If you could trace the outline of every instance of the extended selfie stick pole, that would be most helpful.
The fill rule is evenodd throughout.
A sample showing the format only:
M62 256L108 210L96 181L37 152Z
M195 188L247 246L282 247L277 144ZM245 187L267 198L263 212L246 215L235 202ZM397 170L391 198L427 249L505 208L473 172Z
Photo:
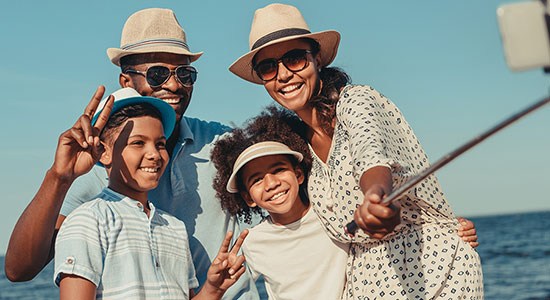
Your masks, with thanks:
M442 158L429 167L425 169L395 190L382 201L381 204L389 203L396 200L411 188L430 175L460 155L487 138L497 132L526 115L536 110L546 104L550 102L550 98L546 98L541 100L517 113L466 143ZM353 236L358 228L357 224L353 221L352 221L346 225L345 230L348 235Z

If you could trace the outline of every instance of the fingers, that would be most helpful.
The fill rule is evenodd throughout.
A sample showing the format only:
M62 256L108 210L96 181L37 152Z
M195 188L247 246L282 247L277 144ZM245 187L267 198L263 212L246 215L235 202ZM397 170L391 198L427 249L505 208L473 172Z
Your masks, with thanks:
M108 98L106 103L103 109L99 115L94 125L94 129L96 127L98 135L101 132L108 120L113 106L114 104L114 98L111 94Z
M227 251L228 251L232 236L233 236L233 232L232 231L228 231L223 241L218 253L218 257L221 254L227 253Z
M228 266L230 267L228 271L228 273L232 276L236 274L242 267L243 269L243 264L245 260L244 254L237 257L237 258L232 265Z
M105 90L104 86L100 85L98 87L91 100L86 107L83 114L89 117L89 119L92 119L99 104L104 94Z
M230 252L231 254L235 255L239 252L244 241L249 232L248 229L244 229L246 230L243 230L235 243L232 248Z
M460 224L460 228L459 229L460 231L464 231L472 229L475 229L474 223L471 221L467 219L461 217L457 217L457 221L458 220Z
M471 242L469 243L472 248L476 248L478 245L479 247L479 243L477 242Z
M459 230L458 233L459 236L464 237L471 236L475 236L476 234L476 229L474 228L475 229L465 230Z

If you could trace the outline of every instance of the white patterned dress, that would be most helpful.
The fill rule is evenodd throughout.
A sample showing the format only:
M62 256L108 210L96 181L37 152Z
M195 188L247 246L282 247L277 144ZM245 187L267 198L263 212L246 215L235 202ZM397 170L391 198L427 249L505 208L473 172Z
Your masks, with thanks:
M457 235L458 223L434 175L418 184L396 202L401 208L401 224L382 240L371 239L359 229L353 240L344 233L344 226L352 220L356 207L363 203L364 196L359 186L360 175L373 166L388 166L391 170L394 190L429 164L428 159L412 130L397 107L389 100L369 86L349 85L342 90L336 113L335 131L326 164L313 153L313 165L308 184L309 198L329 235L338 241L351 242L347 273L347 282L343 299L483 299L483 285L481 265L477 252Z

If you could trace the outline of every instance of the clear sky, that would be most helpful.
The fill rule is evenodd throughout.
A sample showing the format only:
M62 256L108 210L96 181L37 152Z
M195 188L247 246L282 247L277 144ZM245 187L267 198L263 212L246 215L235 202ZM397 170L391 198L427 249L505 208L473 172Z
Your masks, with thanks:
M5 171L0 173L1 206L5 214L0 220L0 254L5 253L10 233L18 217L32 198L51 164L59 134L70 127L81 113L98 85L103 84L110 93L118 88L118 69L106 57L106 48L119 46L121 30L126 19L135 11L153 6L173 9L186 32L191 50L206 52L195 64L200 73L187 115L239 125L273 102L262 87L243 81L229 72L227 67L248 49L248 36L254 11L271 2L254 0L224 1L32 1L2 1L0 5L0 84L3 93L0 112L1 164ZM312 31L335 29L343 35L335 65L344 68L356 83L371 85L394 101L406 116L432 162L503 119L548 94L550 78L539 69L520 73L512 73L506 66L496 19L496 8L507 1L492 0L434 1L350 1L305 0L290 2L301 10ZM550 183L550 107L546 107L521 120L454 161L437 173L455 213L462 216L470 216L543 210L550 210L550 197L545 189Z

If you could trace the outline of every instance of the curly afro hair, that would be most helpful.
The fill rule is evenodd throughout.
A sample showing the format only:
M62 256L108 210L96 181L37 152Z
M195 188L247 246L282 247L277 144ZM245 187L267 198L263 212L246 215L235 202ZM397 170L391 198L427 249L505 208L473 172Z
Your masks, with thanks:
M305 178L304 183L300 188L300 196L305 205L309 203L304 186L306 185L312 162L311 154L305 137L306 127L302 120L289 110L271 105L259 115L248 120L242 128L235 129L232 133L217 142L211 154L212 161L217 169L217 173L213 185L217 196L221 202L222 209L232 215L237 216L250 225L254 213L263 216L261 207L249 207L239 193L231 193L226 190L226 186L237 158L245 149L256 143L267 141L276 141L286 145L293 150L299 152L303 155L303 159L298 165L303 170ZM238 173L237 182L240 190L244 189Z

